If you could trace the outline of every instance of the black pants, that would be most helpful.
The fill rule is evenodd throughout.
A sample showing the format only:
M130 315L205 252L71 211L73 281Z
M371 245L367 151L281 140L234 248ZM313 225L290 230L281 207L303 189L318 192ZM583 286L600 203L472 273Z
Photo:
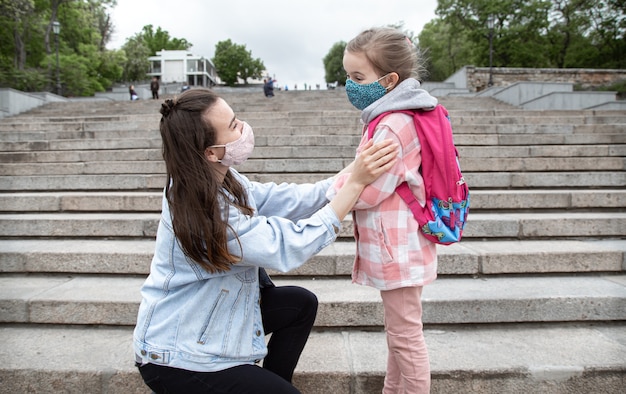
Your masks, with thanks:
M296 394L301 393L290 384L295 368L308 338L316 316L318 303L316 296L308 290L293 286L261 288L261 308L265 333L272 335L268 344L268 354L264 360L262 369L255 365L242 365L221 371L207 373L195 372L152 364L147 364L139 368L142 378L153 391L159 394L165 393L172 394L177 393L192 394L199 393L276 394Z

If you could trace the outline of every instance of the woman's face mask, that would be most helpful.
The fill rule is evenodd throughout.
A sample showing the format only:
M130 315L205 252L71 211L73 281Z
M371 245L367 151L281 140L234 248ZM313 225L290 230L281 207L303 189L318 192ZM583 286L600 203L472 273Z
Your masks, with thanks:
M345 84L347 95L349 100L357 109L362 110L370 105L385 95L388 90L380 84L379 81L387 76L386 75L371 83L367 84L359 84L349 79L346 80L346 86Z
M254 149L254 134L252 128L246 122L242 122L243 126L241 136L236 140L223 145L214 145L210 147L225 147L225 152L223 158L219 162L225 166L229 166L239 165L245 162L251 155Z

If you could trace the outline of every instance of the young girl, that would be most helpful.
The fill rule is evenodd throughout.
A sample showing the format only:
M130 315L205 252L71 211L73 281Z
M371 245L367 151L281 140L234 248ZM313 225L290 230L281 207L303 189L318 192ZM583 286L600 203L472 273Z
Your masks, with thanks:
M390 114L382 119L375 131L373 139L377 141L391 139L400 145L398 159L393 167L365 189L354 207L353 216L357 247L352 279L354 283L371 286L380 290L384 309L384 320L389 352L383 394L429 393L430 387L430 366L422 328L422 308L421 301L422 287L435 279L437 272L436 246L423 237L418 230L418 225L411 212L400 196L393 191L405 180L421 204L425 203L423 180L419 171L421 160L420 147L412 117L402 114ZM438 101L421 88L417 80L418 60L414 44L402 33L392 28L374 28L362 32L347 44L343 59L343 66L347 73L346 90L350 102L362 112L363 136L357 152L357 158L368 145L367 124L383 112L406 109L433 109ZM342 174L327 194L331 198L347 178Z
M141 289L142 299L134 332L134 347L137 365L146 384L156 393L300 393L290 382L296 365L307 340L317 312L317 297L305 289L292 286L274 287L262 267L283 271L293 270L336 239L343 218L350 210L364 187L393 165L397 146L388 141L368 145L362 155L350 165L355 169L330 203L325 196L332 179L308 185L262 184L250 181L230 166L243 163L254 150L254 135L251 126L237 118L228 104L208 89L192 89L162 104L160 126L168 183L165 187L155 252L148 277ZM270 333L272 337L266 347L264 336ZM256 365L263 358L263 369Z

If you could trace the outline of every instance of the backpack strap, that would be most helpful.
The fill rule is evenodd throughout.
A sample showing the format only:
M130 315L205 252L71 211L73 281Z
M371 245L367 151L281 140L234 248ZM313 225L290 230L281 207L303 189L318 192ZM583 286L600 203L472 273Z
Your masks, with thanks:
M421 205L409 187L406 181L397 186L395 191L403 200L407 205L413 214L415 218L419 218L424 208ZM392 113L402 113L411 116L411 117L415 123L414 116L415 118L417 110L400 110L396 111L391 111L385 112L379 115L368 124L368 140L373 138L374 133L377 126L384 117ZM415 138L420 138L417 134ZM415 128L419 127L417 124Z
M419 217L420 213L423 209L423 208L413 193L410 189L406 181L397 186L395 192L402 198L409 208L413 214L415 218Z
M369 122L367 128L368 136L368 140L373 138L374 133L377 126L384 117L393 113L403 113L412 117L413 117L415 112L410 110L399 110L395 111L391 111L385 112L379 115Z

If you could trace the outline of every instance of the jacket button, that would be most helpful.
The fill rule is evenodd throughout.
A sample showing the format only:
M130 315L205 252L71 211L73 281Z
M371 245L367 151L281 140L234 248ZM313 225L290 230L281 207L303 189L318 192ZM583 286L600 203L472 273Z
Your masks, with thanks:
M261 331L259 330L256 331L256 336L260 336L261 335Z
M150 357L151 359L156 360L160 358L161 357L155 354L151 354Z
M144 350L141 350L140 352L142 356L144 356L148 353Z

